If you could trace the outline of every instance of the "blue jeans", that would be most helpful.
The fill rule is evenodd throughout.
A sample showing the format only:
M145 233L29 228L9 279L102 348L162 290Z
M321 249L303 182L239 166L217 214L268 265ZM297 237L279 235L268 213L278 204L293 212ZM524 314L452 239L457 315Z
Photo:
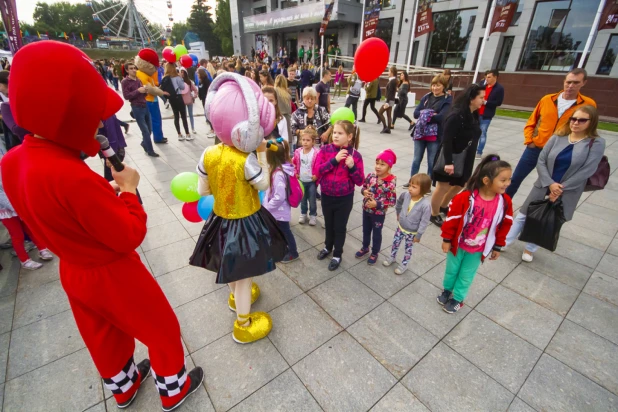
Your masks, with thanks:
M505 192L512 198L514 197L523 181L536 167L540 153L541 153L542 149L537 147L533 148L526 147L517 165L512 177L511 183Z
M368 249L371 242L372 234L373 236L373 241L371 253L376 255L380 252L382 240L382 230L385 218L385 215L378 215L364 211L363 212L363 236L362 249Z
M301 201L301 214L306 215L309 207L309 216L317 216L317 209L316 196L317 188L316 183L312 181L313 182L301 182L304 187L304 195Z
M291 230L290 223L282 221L277 221L277 225L281 231L283 233L288 244L288 252L290 256L294 257L298 257L297 247L294 236Z
M119 79L115 77L112 77L112 80L111 80L116 91L119 91Z
M160 142L164 139L162 127L162 122L160 109L157 97L156 96L153 102L147 102L147 106L150 114L151 124L151 130L153 134L153 138L155 142Z
M154 151L152 142L150 136L152 131L152 127L150 113L147 107L140 107L131 105L133 114L142 134L142 141L141 145L147 153L151 153Z
M482 116L480 116L480 122L481 134L477 150L477 154L482 154L486 143L487 137L487 131L492 119L490 118L485 118Z
M439 141L414 140L414 157L411 170L411 176L413 176L419 172L420 166L423 159L425 150L427 151L427 156L428 170L427 174L432 177L434 162L437 153L439 148Z

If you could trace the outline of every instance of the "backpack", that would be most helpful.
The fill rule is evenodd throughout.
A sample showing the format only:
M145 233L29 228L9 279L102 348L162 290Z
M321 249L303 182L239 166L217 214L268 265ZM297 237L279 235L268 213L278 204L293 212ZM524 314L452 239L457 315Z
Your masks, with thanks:
M287 173L284 173L286 181L286 193L288 202L291 207L295 208L299 206L304 195L303 187L302 184L298 178L294 176L290 177Z

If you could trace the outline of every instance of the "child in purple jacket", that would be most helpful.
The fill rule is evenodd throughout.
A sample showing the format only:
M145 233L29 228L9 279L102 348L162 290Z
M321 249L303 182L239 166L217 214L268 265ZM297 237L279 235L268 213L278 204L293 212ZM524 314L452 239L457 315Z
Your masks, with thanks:
M333 252L333 257L328 267L331 271L336 270L340 265L347 228L347 222L353 206L354 190L355 186L361 186L364 179L364 170L362 157L358 150L360 134L360 130L348 121L337 121L334 126L331 144L323 146L318 154L313 174L317 176L322 195L321 201L325 224L325 248L318 253L317 260L323 260Z
M273 216L276 220L279 228L286 238L288 245L288 252L280 263L289 263L299 258L296 242L290 226L291 214L291 207L287 198L289 177L295 177L295 168L290 159L289 155L290 151L288 143L285 139L280 138L275 140L269 140L270 146L275 146L276 150L272 147L267 150L267 160L270 172L270 186L263 199L262 204Z

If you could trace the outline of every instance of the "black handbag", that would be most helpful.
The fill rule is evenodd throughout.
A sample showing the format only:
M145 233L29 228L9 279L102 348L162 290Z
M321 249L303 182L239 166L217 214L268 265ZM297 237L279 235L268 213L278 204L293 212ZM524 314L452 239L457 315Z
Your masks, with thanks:
M533 243L552 252L556 249L561 228L566 221L564 214L562 201L559 197L554 203L547 199L532 201L529 205L526 214L526 220L521 234L519 240L526 242Z
M464 172L465 161L467 156L468 151L472 143L472 139L463 151L459 153L452 153L452 160L454 167L454 173L451 175L447 175L444 169L446 165L444 154L444 148L445 147L441 146L440 151L433 168L433 173L437 174L450 176L456 178L462 177Z

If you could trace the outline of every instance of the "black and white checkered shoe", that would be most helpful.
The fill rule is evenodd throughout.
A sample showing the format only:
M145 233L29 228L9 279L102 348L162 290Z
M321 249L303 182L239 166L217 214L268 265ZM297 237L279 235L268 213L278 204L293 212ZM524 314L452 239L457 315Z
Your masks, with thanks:
M146 379L150 374L151 368L149 359L143 359L136 367L141 377L140 382L140 388ZM139 391L139 387L135 392L131 399L123 403L117 404L118 409L124 409L130 406L135 399Z
M201 367L196 367L187 374L190 378L190 386L185 396L175 404L167 407L163 406L162 409L164 412L168 412L172 411L176 409L192 394L200 387L203 381L204 377L204 373ZM183 371L185 370L183 367Z

